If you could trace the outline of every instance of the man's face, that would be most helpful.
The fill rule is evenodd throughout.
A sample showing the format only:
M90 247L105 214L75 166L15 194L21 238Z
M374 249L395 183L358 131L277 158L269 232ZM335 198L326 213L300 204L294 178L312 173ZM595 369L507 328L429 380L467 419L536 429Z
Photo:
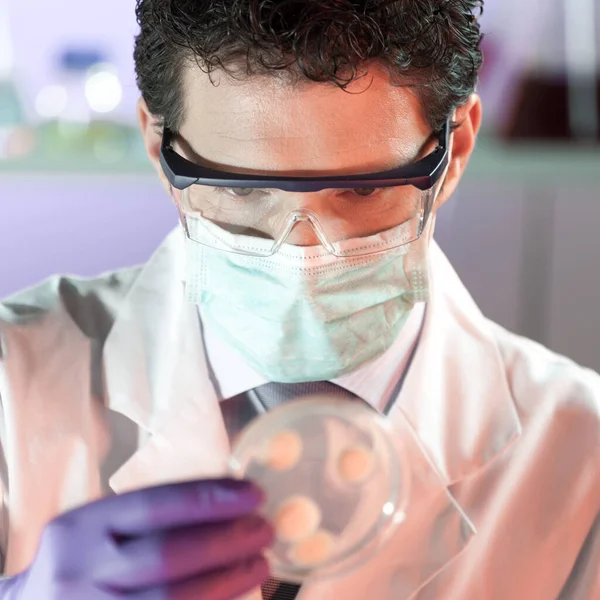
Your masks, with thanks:
M181 141L176 148L189 159L218 169L244 173L303 177L356 174L382 171L414 162L434 150L436 143L414 90L392 85L385 70L373 66L366 77L352 83L345 91L332 85L309 82L293 85L269 76L257 76L236 80L223 73L214 73L212 82L206 74L194 67L185 73L185 117L179 132ZM454 188L471 151L478 126L479 101L476 97L460 111L467 126L457 144L457 137L462 127L454 135L454 158L451 162L447 182L438 204L444 201ZM159 141L148 132L148 121L142 102L140 115L150 156L156 164ZM309 226L295 232L296 238L287 242L303 244L317 243ZM316 194L303 194L301 200L310 206Z

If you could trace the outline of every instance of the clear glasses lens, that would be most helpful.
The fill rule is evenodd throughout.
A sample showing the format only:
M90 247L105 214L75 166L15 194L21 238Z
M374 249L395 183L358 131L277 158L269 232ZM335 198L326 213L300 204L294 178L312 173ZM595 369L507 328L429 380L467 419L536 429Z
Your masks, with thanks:
M423 219L437 192L439 185L425 192L409 185L393 187L350 190L326 190L322 192L296 194L273 189L217 188L200 185L194 185L182 191L173 190L191 239L203 244L225 250L254 255L272 255L283 242L303 246L324 245L331 252L340 256L354 256L370 254L409 243L419 237L423 226Z

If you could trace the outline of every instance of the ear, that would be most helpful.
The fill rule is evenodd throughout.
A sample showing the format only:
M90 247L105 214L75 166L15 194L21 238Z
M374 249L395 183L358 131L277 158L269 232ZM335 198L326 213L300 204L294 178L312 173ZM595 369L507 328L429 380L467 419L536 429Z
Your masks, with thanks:
M149 158L156 171L158 176L169 195L171 190L169 182L165 175L160 163L160 150L162 138L162 132L156 117L150 113L146 103L141 97L137 105L137 114L143 140Z
M474 93L465 104L457 108L454 120L458 125L451 136L450 143L451 156L446 179L436 203L437 207L445 203L455 191L462 177L475 146L477 136L481 126L482 114L481 99Z

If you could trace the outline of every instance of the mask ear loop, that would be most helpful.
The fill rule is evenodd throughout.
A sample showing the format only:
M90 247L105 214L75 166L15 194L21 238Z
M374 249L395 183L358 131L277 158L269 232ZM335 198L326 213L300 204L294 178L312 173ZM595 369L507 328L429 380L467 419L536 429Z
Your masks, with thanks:
M181 201L181 196L188 190L179 190L175 191L175 189L171 184L170 189L170 194L171 200L175 205L179 214L179 218L187 238L191 240L187 219L183 209Z
M429 228L428 243L432 240L434 235L436 219L436 213L434 209L437 204L444 187L448 173L449 169L449 164L445 171L440 180L434 189L430 190L432 194L433 199L430 211L429 212L428 221L431 221L431 225ZM423 230L427 229L427 221L423 225Z
M430 195L430 205L427 213L429 217L433 214L433 210L436 205L444 188L448 174L450 165L448 164L446 167L444 172L434 187L427 191ZM424 222L424 227L426 224Z

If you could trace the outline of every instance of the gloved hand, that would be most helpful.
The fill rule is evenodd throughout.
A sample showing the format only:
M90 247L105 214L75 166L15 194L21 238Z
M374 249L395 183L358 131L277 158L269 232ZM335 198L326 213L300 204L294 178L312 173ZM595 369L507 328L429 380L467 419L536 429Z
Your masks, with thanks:
M45 529L37 555L29 569L16 577L0 582L0 600L224 600L236 598L257 586L268 577L268 567L260 552L274 540L271 527L254 512L262 500L262 494L249 482L225 480L208 480L156 487L107 498L66 513L50 523Z

